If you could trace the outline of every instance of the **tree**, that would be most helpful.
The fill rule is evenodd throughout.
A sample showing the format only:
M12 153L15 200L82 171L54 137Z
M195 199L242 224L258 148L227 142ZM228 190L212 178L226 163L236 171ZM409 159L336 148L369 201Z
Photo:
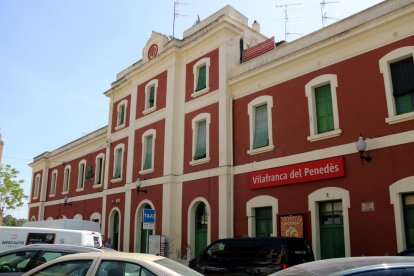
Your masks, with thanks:
M20 207L24 206L24 200L28 199L28 196L24 194L24 189L23 191L22 185L25 181L21 179L17 180L19 171L13 168L8 164L0 165L0 225L3 221L3 218L6 214L8 210L13 210Z
M14 217L11 215L6 215L3 219L3 225L6 226L22 226L28 220L24 219L18 219Z

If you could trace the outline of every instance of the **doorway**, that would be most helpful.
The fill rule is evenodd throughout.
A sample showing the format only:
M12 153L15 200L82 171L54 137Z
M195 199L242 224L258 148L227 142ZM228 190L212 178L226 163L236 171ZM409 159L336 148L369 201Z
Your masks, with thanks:
M195 216L195 256L198 256L201 251L206 248L207 244L207 234L208 218L206 206L203 202L200 202L197 207L196 209Z
M344 229L343 208L342 201L325 201L319 203L319 218L320 240L321 259L327 259L332 258L345 257Z

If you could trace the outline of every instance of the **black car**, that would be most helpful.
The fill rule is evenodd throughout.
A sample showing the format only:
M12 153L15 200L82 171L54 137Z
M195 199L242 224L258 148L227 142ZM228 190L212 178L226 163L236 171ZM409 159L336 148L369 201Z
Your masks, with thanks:
M398 253L397 255L400 256L414 256L414 248L409 248L411 249L407 249Z
M25 272L46 262L61 256L69 254L88 252L102 252L105 250L92 247L61 244L32 244L0 253L0 276L21 275Z
M311 247L306 239L289 237L269 237L267 238L239 238L221 239L214 242L210 245L195 258L189 262L189 267L205 275L267 275L294 265L306 262L314 261L314 256Z

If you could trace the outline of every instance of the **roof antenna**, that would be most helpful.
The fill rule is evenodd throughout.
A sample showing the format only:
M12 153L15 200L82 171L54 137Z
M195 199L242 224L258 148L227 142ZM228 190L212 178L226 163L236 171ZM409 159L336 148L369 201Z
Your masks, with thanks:
M327 16L326 4L340 3L338 2L340 1L336 1L326 2L326 0L322 0L320 3L321 8L321 12L322 26L325 27L325 23L326 25L328 19L339 20L338 18L334 18L330 17Z
M297 33L289 33L287 30L287 23L289 22L288 11L288 7L291 6L297 5L301 5L303 3L291 3L293 4L288 4L276 5L276 9L277 8L283 7L284 9L285 18L284 16L285 24L285 41L287 41L287 36L291 34L299 34Z
M173 25L173 31L172 36L175 37L175 23L176 17L181 16L185 16L187 15L180 14L178 11L178 6L181 5L188 5L187 3L183 3L178 1L174 1L174 8Z

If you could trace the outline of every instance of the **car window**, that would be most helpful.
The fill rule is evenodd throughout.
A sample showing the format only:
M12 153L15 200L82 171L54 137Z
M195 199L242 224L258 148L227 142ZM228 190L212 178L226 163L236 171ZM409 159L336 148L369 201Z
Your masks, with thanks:
M407 275L404 268L392 268L388 269L379 269L367 271L359 272L351 274L351 275L360 276L403 276Z
M74 260L62 262L57 263L46 267L41 270L37 271L34 275L45 276L55 275L56 276L85 276L92 263L92 260L88 260L86 259L84 260Z
M17 252L5 255L0 257L0 274L2 273L17 272L22 272L26 271L25 269L31 259L35 256L36 252L37 251L29 251L25 252Z
M50 261L57 258L58 257L65 255L69 254L68 253L58 252L52 252L44 251L39 258L39 262L40 261L44 263L45 262Z
M154 274L147 269L137 264L128 262L118 261L110 261L106 260L101 262L95 275L98 276L124 276L128 275L141 276L155 276L155 274Z

